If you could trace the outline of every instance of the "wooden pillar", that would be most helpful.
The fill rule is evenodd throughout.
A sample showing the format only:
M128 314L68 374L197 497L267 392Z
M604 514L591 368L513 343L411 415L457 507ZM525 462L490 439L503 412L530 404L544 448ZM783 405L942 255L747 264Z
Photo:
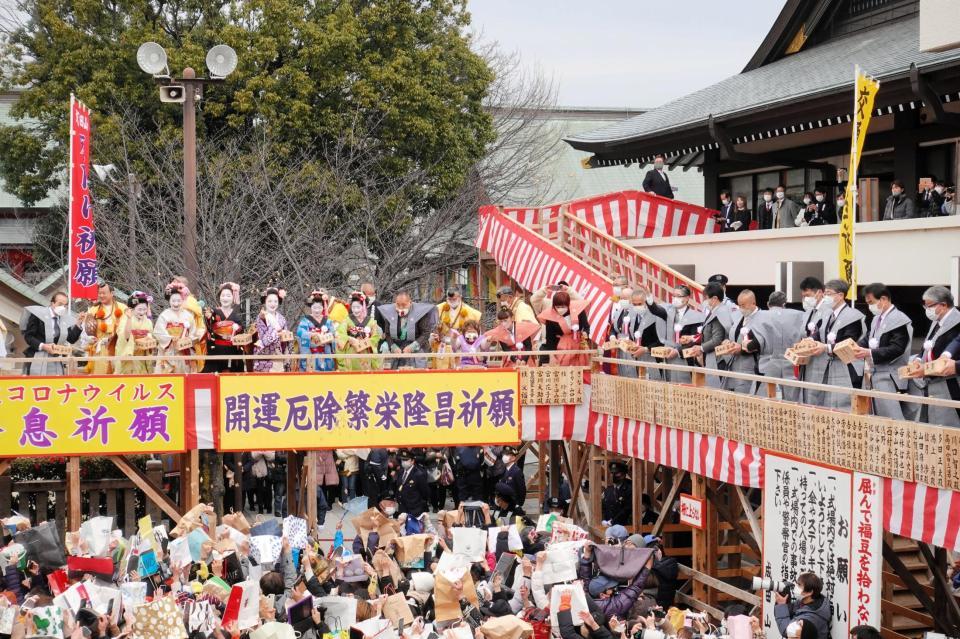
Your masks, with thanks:
M200 489L199 474L199 452L196 448L181 454L180 485L180 507L185 513L199 504L199 493Z
M67 480L67 486L66 497L68 509L67 510L67 531L75 531L79 529L82 521L81 506L81 491L80 464L79 457L73 456L67 458L66 470ZM38 507L38 524L41 519L46 519L46 513L40 513Z
M158 459L151 459L146 461L146 473L151 482L158 486L163 486L163 463ZM158 522L161 516L160 508L152 501L146 499L145 509L147 514L149 514L154 522ZM125 503L125 508L132 507L131 503L128 507Z
M598 526L602 519L601 499L602 489L602 482L600 470L602 462L602 458L599 454L599 448L591 444L587 451L589 467L588 474L589 488L590 492L589 497L590 515L588 524L592 526Z
M713 574L715 563L711 566L710 559L710 546L714 547L713 554L714 558L717 539L711 535L710 514L713 510L707 497L707 479L701 475L691 474L691 495L703 501L703 512L705 525L704 529L692 528L692 561L694 569L705 574ZM694 581L693 588L693 597L699 601L707 603L710 597L710 589L704 584L698 581Z
M299 470L301 466L301 461L300 454L296 451L287 451L287 478L286 485L288 514L292 515L302 511L298 503L298 494L297 489L299 485L300 475Z
M313 530L316 536L317 531L317 491L318 487L317 476L317 451L310 451L305 454L306 488L305 492L308 529Z
M641 486L640 479L644 473L643 461L634 457L631 461L631 473L630 480L632 484L632 523L633 525L632 532L639 532L641 525L641 510L643 490Z
M549 490L551 497L560 495L560 479L562 472L562 455L561 450L562 442L558 441L549 441ZM541 491L541 500L544 494ZM541 448L543 447L543 443L541 443Z

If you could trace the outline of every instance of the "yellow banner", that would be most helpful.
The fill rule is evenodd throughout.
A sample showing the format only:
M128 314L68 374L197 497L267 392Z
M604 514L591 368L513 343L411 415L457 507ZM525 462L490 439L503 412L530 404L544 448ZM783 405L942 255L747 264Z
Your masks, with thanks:
M407 371L371 373L268 374L220 375L218 447L222 451L289 450L502 444L518 444L520 431L519 396L519 375L516 370L499 369L479 371Z
M77 376L73 377L0 377L0 456L112 455L181 452L185 451L185 385L183 376Z
M857 296L856 271L854 249L854 229L856 198L856 186L859 161L872 114L875 97L879 89L879 82L859 72L856 77L855 98L855 109L851 142L851 157L848 175L849 179L846 190L844 212L840 220L838 249L839 267L839 277L850 284L848 299L854 300Z

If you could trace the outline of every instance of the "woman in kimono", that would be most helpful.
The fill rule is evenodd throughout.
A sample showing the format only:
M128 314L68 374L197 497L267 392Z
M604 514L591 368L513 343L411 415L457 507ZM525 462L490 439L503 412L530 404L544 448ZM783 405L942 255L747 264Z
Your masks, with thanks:
M479 322L473 319L469 319L463 322L462 331L453 330L452 335L457 352L474 354L473 356L458 358L456 368L473 368L486 366L486 359L475 355L487 350L488 346L486 337L481 334Z
M158 342L158 359L155 371L161 374L183 374L196 372L196 360L166 360L163 356L194 355L194 343L203 336L205 329L199 328L194 324L194 315L183 307L184 299L182 288L176 284L170 284L165 291L165 296L170 306L158 316L155 326L154 335Z
M313 291L307 299L305 303L308 313L301 318L297 326L296 333L301 353L320 354L332 355L335 351L336 341L335 327L327 313L327 306L320 291ZM335 370L335 361L331 358L312 357L301 361L302 370L309 372L313 371L326 372Z
M280 291L276 288L270 287L265 290L261 296L262 307L256 323L257 340L254 345L254 356L286 354L289 350L289 342L282 341L283 334L289 330L286 320L279 310L282 299ZM254 372L283 372L287 370L287 362L280 360L257 360L254 364Z
M231 281L220 285L218 292L219 307L212 309L206 308L204 313L208 337L208 355L234 355L238 356L243 354L242 347L234 345L232 337L243 332L242 318L238 309L235 305L239 300L239 286ZM223 372L244 372L244 361L239 360L207 360L202 371L216 373Z
M586 310L587 302L583 300L572 300L566 291L560 290L551 297L551 306L543 311L538 318L545 326L545 339L542 351L580 350L588 343L589 328ZM588 354L574 355L561 354L549 356L550 364L565 366L588 366L590 359ZM542 356L541 362L545 364L548 356Z
M115 354L120 357L152 355L155 349L139 349L136 341L153 335L153 323L149 316L152 297L141 291L134 291L128 299L128 306L118 328L118 336ZM115 366L115 370L122 374L136 374L143 375L150 374L154 369L156 363L146 360L137 361L118 361Z
M382 336L381 330L374 316L374 312L368 312L365 295L360 292L353 292L350 297L350 303L348 317L337 327L337 350L341 353L361 353L372 354L377 352ZM381 362L375 359L366 360L353 359L338 361L338 369L343 370L357 371L362 370L380 370Z

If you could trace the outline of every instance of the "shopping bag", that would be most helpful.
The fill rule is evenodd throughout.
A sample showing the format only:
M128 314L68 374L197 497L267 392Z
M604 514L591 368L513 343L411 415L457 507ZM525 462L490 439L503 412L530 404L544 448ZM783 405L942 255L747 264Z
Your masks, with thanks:
M98 516L87 520L82 523L79 529L79 534L81 539L85 544L90 554L96 557L108 555L109 549L109 545L113 528L113 517L105 516Z
M26 637L32 637L37 636L54 637L58 639L63 639L63 613L59 606L50 606L36 607L30 610L27 615L28 621L26 631Z
M589 611L583 589L580 584L558 584L553 587L550 592L550 607L551 623L554 628L559 628L559 624L557 618L557 613L560 608L561 597L568 591L571 595L570 609L573 625L578 626L584 624L580 617L580 611Z
M487 545L487 531L476 528L458 527L453 529L452 539L454 552L466 556L471 562L484 561Z
M51 520L19 532L15 536L15 541L23 546L26 559L36 561L42 571L51 571L61 568L66 565L66 557L64 548L60 541L60 537L55 522Z
M413 624L414 618L413 613L403 593L397 593L387 597L382 606L382 615L389 620L395 628L399 628L401 624L408 627Z
M166 596L154 600L137 608L133 628L130 635L132 639L186 639L188 635L183 622L183 615L172 596Z
M251 527L243 513L230 513L223 516L223 524L245 535L250 534Z
M507 527L508 539L508 551L523 551L523 545L516 525L511 525ZM491 553L495 553L499 533L503 531L503 527L493 527L487 530L488 535L487 542L487 551Z
M546 559L542 568L542 573L543 583L547 585L576 580L578 578L577 571L578 556L572 548L549 548L546 552Z
M507 615L505 616L493 617L488 619L481 625L480 630L487 639L526 639L533 634L533 628L531 624L514 615Z
M291 548L303 549L307 547L307 520L293 516L289 516L283 519L282 530L283 536L287 538Z
M315 599L315 605L324 611L324 620L328 628L337 628L346 629L352 626L356 623L357 599L353 597L335 596L328 596Z

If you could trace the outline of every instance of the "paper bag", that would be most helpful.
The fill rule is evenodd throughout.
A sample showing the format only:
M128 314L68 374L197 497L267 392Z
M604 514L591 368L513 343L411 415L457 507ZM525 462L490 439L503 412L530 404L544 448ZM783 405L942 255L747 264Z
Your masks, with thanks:
M135 614L135 619L131 633L131 639L187 639L187 634L183 622L183 616L171 595L157 599L138 608Z
M283 521L282 528L283 536L287 538L290 544L291 548L297 548L302 549L307 547L307 521L301 518L292 516L287 516Z
M395 556L397 561L402 565L408 567L412 564L422 559L425 551L425 544L432 539L432 536L427 534L416 534L398 537L394 541L397 547Z
M274 564L280 557L282 546L282 541L280 537L264 535L259 535L250 537L251 552L255 552L258 555L259 563L269 565Z
M44 606L31 609L28 614L28 620L26 632L27 637L41 636L52 637L63 639L63 614L61 609L57 606Z
M584 624L579 615L581 611L588 611L585 595L582 586L578 584L562 584L553 586L550 592L550 607L551 625L555 628L559 628L559 624L557 618L557 612L559 611L561 595L566 592L570 592L572 596L570 609L573 625L578 626Z
M72 585L59 595L54 598L54 602L60 609L69 611L75 614L85 603L90 600L90 596L87 591L85 584L79 582Z
M355 624L350 628L362 634L365 639L398 639L398 634L389 620L379 617L375 617Z
M401 623L408 628L414 622L414 616L406 599L402 593L397 593L392 595L388 596L382 607L382 615L392 623L395 628L399 628Z
M219 621L215 607L208 601L188 601L183 605L187 629L188 633L192 634L197 631L205 636L209 636L217 626Z
M226 626L232 621L236 621L239 630L244 630L256 626L259 621L260 587L258 583L250 580L233 585L222 619L222 625Z
M551 548L546 551L546 559L542 569L543 583L547 585L577 580L577 566L578 558L576 552L571 549L563 548L557 549Z
M510 525L507 530L508 534L508 551L523 551L523 545L516 525ZM488 529L487 551L493 554L496 550L497 540L502 528L494 527Z
M66 557L55 522L51 520L19 532L15 536L15 541L23 546L27 559L37 562L42 572L56 570L66 565Z
M438 571L435 577L434 595L436 616L437 622L454 620L462 618L459 600L453 590L451 581ZM473 605L479 607L476 590L470 573L466 572L462 577L463 587L463 596L469 600Z
M372 565L379 575L383 575L385 566L388 571L395 587L403 579L403 575L398 564L383 550L377 550L372 559Z
M223 524L230 527L246 536L250 533L251 527L243 513L230 513L223 516Z
M146 582L138 581L136 582L127 582L120 584L120 592L122 605L128 610L132 611L146 602L147 590L147 586Z
M249 635L249 639L296 639L296 635L293 627L288 624L274 621L265 623L258 628L252 631Z
M0 611L0 634L7 635L11 635L13 631L13 627L18 615L18 608L15 606L10 604L4 599L0 604L7 603Z
M87 548L91 555L98 557L106 556L109 551L109 544L113 527L113 517L103 516L98 516L87 520L82 523L79 529L79 533L81 540L85 543Z
M188 539L184 537L180 537L171 541L168 546L168 551L171 567L183 567L189 565L193 562L192 556L190 550Z
M487 547L487 531L476 528L458 527L453 529L452 533L453 545L453 550L458 554L466 556L472 562L484 561Z
M527 622L522 620L515 615L505 615L507 616L493 617L488 619L481 625L480 630L487 639L526 639L532 635L533 631L532 625Z
M336 628L347 629L356 623L357 599L353 597L335 596L328 596L315 599L316 606L324 610L324 620L328 628Z

